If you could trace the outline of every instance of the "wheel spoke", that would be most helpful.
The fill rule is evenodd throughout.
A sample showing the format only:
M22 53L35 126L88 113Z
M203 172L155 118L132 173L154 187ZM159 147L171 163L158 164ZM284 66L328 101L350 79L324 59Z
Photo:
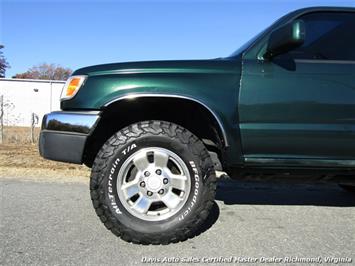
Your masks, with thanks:
M162 168L166 167L169 159L169 157L166 153L158 151L154 151L154 163L156 167L158 167Z
M121 189L124 190L128 198L129 199L135 195L139 192L138 184L137 180L135 180L128 183L122 185Z
M166 206L170 209L175 209L179 204L181 200L181 198L177 196L177 195L170 191L163 197L161 199Z
M170 169L165 169L165 171L168 176L170 180L171 185L172 187L180 190L185 191L185 189L187 181L187 177L184 175L177 175L172 173Z
M149 162L147 157L147 153L145 152L139 152L141 153L137 154L133 160L134 165L139 169L137 170L144 171L149 166Z
M140 219L148 221L159 221L167 219L178 212L185 204L190 194L191 184L190 172L186 164L180 157L172 151L161 147L146 147L133 152L123 163L119 172L116 186L119 199L125 209L132 215Z
M182 175L176 175L172 174L171 176L170 174L170 179L171 185L172 187L180 190L185 191L186 184L187 178L186 176Z
M151 200L146 197L142 195L141 195L137 200L132 207L133 208L138 212L144 214L146 214L148 211L151 205Z

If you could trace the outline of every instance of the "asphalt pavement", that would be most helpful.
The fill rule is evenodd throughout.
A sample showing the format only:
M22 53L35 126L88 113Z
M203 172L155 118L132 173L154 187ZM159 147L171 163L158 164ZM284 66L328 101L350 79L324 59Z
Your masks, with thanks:
M343 265L355 264L355 196L333 185L310 185L254 183L229 181L221 181L218 187L215 205L202 233L194 238L181 243L164 246L147 246L131 244L124 242L105 229L94 212L88 192L88 184L80 183L66 183L22 181L18 177L16 180L4 179L0 180L0 216L1 220L0 249L0 265L36 264L40 265L123 265L161 263L172 265L183 264L187 265L207 263L210 265L236 263L252 265L258 264L307 265L313 260L313 264L333 260L333 264L339 259L346 260Z

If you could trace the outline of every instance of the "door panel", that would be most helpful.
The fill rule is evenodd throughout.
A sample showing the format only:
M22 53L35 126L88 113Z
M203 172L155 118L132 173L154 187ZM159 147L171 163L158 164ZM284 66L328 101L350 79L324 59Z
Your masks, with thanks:
M355 27L355 12L334 13L318 12L305 15L299 18L305 21L306 29L306 40L302 46L288 53L276 57L269 61L262 61L244 56L241 84L239 114L243 153L246 158L284 158L343 159L355 159L355 48L355 37L351 33Z
M261 63L253 60L245 60L239 109L241 134L243 146L243 152L246 156L263 157L291 157L302 158L306 157L355 158L355 62L334 62L319 60L302 60L282 59L278 61Z

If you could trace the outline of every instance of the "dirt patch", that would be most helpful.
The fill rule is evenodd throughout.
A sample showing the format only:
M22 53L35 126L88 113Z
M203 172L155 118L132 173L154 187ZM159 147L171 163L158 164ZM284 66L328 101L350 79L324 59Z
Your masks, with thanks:
M50 180L67 182L70 181L76 182L77 181L83 181L87 182L90 173L90 169L83 165L69 164L46 160L40 157L37 144L2 144L0 147L0 178L12 178L19 177L32 180L34 179L39 180Z

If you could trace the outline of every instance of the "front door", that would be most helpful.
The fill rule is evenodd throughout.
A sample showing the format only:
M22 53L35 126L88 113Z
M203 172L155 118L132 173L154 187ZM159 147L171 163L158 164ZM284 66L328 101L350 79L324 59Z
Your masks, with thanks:
M306 14L299 18L304 20L306 28L306 39L302 46L285 54L275 57L271 61L245 60L243 67L239 112L243 152L247 161L254 158L299 159L327 159L331 160L344 159L355 160L355 12L317 12Z

